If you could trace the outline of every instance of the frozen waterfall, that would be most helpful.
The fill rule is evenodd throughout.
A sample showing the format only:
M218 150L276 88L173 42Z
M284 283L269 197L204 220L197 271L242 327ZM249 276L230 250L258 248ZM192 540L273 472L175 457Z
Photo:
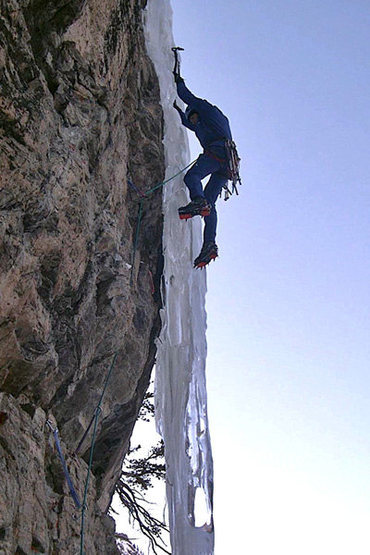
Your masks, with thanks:
M205 372L206 350L206 314L205 310L206 272L192 269L192 262L199 253L201 246L201 223L198 217L186 223L178 219L177 208L188 202L182 175L165 185L163 193L164 230L163 243L165 262L162 294L164 307L161 312L162 330L158 345L155 398L157 427L164 440L167 471L167 493L172 551L173 555L208 555L214 553L214 536L212 510L213 466L207 416L207 401ZM189 149L186 133L172 104L177 95L172 75L173 57L170 47L175 46L172 34L172 12L169 0L149 0L145 13L145 29L147 50L155 66L159 79L165 123L164 141L166 161L166 180L189 163Z

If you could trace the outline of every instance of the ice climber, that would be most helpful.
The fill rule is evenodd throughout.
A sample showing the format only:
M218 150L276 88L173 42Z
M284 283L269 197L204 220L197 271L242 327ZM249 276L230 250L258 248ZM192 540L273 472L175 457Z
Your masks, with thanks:
M191 202L185 206L178 209L180 219L187 219L197 215L204 216L205 224L203 245L200 253L194 262L194 268L202 268L218 256L218 248L215 241L216 236L217 216L215 204L217 199L228 180L227 154L225 142L232 139L228 118L222 113L220 109L206 101L195 96L186 86L184 80L175 70L174 74L178 95L187 106L184 113L174 100L173 106L178 111L183 125L195 133L204 150L195 163L185 175L184 180L190 194ZM210 174L210 178L203 191L201 180Z

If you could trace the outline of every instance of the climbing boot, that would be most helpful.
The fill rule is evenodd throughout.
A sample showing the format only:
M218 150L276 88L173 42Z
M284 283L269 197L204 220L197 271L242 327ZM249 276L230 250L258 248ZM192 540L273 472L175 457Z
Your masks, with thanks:
M204 216L208 216L210 213L211 207L207 200L203 197L198 197L192 201L187 205L178 209L180 219L188 219L198 215Z
M215 242L210 241L203 244L203 246L199 255L194 262L194 268L202 268L209 264L211 260L217 259L218 253L218 248Z

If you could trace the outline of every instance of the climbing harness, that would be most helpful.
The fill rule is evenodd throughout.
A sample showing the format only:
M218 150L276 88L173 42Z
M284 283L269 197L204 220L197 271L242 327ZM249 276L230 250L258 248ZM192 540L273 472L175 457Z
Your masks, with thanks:
M183 51L185 50L181 47L173 47L171 50L173 51L175 58L175 63L174 67L173 74L175 78L180 77L180 62L178 53L179 51Z
M73 485L66 463L61 447L58 432L58 428L56 427L54 428L50 420L47 420L46 423L50 429L53 434L57 450L63 469L66 480L72 497L75 503L77 508L80 509L81 507L81 503L78 495Z
M236 185L238 182L241 186L241 178L239 173L240 169L240 160L235 143L231 140L225 138L225 144L226 158L221 158L216 155L212 152L208 150L203 151L205 155L221 163L226 165L226 176L228 180L232 182L232 187L230 191L227 182L223 187L225 195L223 200L228 200L234 192L238 195L238 190Z
M226 158L221 158L216 155L212 152L208 150L206 150L205 149L204 154L213 159L214 159L219 162L223 164L224 164L228 161L227 160Z
M231 191L229 188L227 182L223 187L225 195L223 200L227 201L234 192L238 195L237 183L242 184L240 174L240 160L235 142L231 139L228 139L224 137L218 137L216 141L223 140L225 148L226 156L225 158L221 158L216 155L210 150L205 150L204 154L216 160L221 163L226 165L226 176L228 180L232 182ZM207 146L212 146L215 141Z

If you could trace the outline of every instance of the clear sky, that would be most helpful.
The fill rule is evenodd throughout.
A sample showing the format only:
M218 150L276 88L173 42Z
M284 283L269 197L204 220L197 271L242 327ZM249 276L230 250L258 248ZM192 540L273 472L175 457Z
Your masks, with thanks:
M370 555L370 318L370 242L369 238L370 178L369 145L370 117L370 2L357 0L253 0L173 0L175 41L186 49L182 57L182 72L191 91L219 106L229 118L242 160L243 185L239 197L219 201L219 259L208 269L208 350L207 370L210 420L215 466L216 555ZM191 141L193 156L201 151L196 141Z

